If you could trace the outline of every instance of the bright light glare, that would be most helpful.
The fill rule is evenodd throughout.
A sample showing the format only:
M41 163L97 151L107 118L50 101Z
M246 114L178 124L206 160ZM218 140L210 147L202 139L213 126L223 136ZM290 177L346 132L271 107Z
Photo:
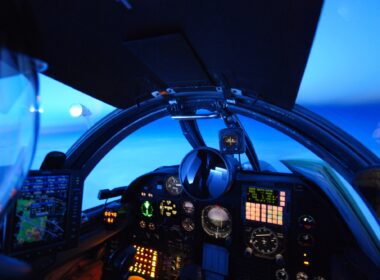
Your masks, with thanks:
M32 105L29 109L30 112L32 113L39 112L40 113L44 113L44 109L42 107L38 108L38 109L33 106Z
M83 106L80 104L73 104L70 108L70 110L69 111L71 116L75 118L78 117L80 117L83 113Z

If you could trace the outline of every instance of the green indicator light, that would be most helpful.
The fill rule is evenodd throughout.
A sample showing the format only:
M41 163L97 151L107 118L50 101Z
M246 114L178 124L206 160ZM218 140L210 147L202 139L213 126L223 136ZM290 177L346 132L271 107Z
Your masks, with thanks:
M148 201L146 201L142 203L141 207L141 211L142 215L149 218L153 216L153 209L152 204Z

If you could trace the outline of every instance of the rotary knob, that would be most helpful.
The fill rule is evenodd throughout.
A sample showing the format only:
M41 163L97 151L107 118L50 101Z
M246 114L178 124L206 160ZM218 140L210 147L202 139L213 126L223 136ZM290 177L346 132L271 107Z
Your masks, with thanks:
M288 274L284 268L280 269L278 269L275 273L276 279L279 280L287 280L289 279L289 275Z
M247 246L245 249L244 254L245 257L251 257L253 253L253 249L251 247Z

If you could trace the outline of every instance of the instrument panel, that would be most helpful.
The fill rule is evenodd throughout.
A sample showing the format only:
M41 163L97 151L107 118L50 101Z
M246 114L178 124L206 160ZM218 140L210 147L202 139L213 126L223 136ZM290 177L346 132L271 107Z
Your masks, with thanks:
M206 200L196 199L178 185L178 175L175 170L162 173L151 173L142 177L134 187L136 195L132 200L139 209L134 230L130 234L130 243L157 251L158 264L154 279L176 279L184 265L197 264L205 271L210 271L226 279L299 279L303 275L307 275L309 279L327 279L328 271L327 264L316 260L317 256L321 254L316 247L319 233L318 218L313 212L314 206L306 184L294 175L254 174L240 174L229 191L216 199ZM217 263L224 263L224 268L218 267ZM209 264L205 259L213 260L216 262ZM296 198L297 204L292 203Z
M168 230L175 230L181 234L188 234L193 232L195 228L202 229L202 234L213 239L225 239L231 236L232 230L232 215L229 210L229 206L230 202L223 202L220 204L215 204L206 201L200 202L189 196L178 185L179 180L177 175L171 175L160 178L156 181L147 183L138 194L139 208L139 214L138 227L142 230L148 231L155 230L157 226L161 229ZM240 206L234 205L235 208L240 210Z

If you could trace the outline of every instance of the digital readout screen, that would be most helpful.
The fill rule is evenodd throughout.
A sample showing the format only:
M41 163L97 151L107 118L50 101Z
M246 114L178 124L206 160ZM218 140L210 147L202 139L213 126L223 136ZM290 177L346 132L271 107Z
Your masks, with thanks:
M284 223L284 209L286 205L286 192L277 190L260 188L254 187L247 187L247 199L245 203L245 217L247 221L252 221L273 224L282 226Z
M279 192L278 190L249 187L247 190L247 202L257 203L278 206L280 203L280 199Z

